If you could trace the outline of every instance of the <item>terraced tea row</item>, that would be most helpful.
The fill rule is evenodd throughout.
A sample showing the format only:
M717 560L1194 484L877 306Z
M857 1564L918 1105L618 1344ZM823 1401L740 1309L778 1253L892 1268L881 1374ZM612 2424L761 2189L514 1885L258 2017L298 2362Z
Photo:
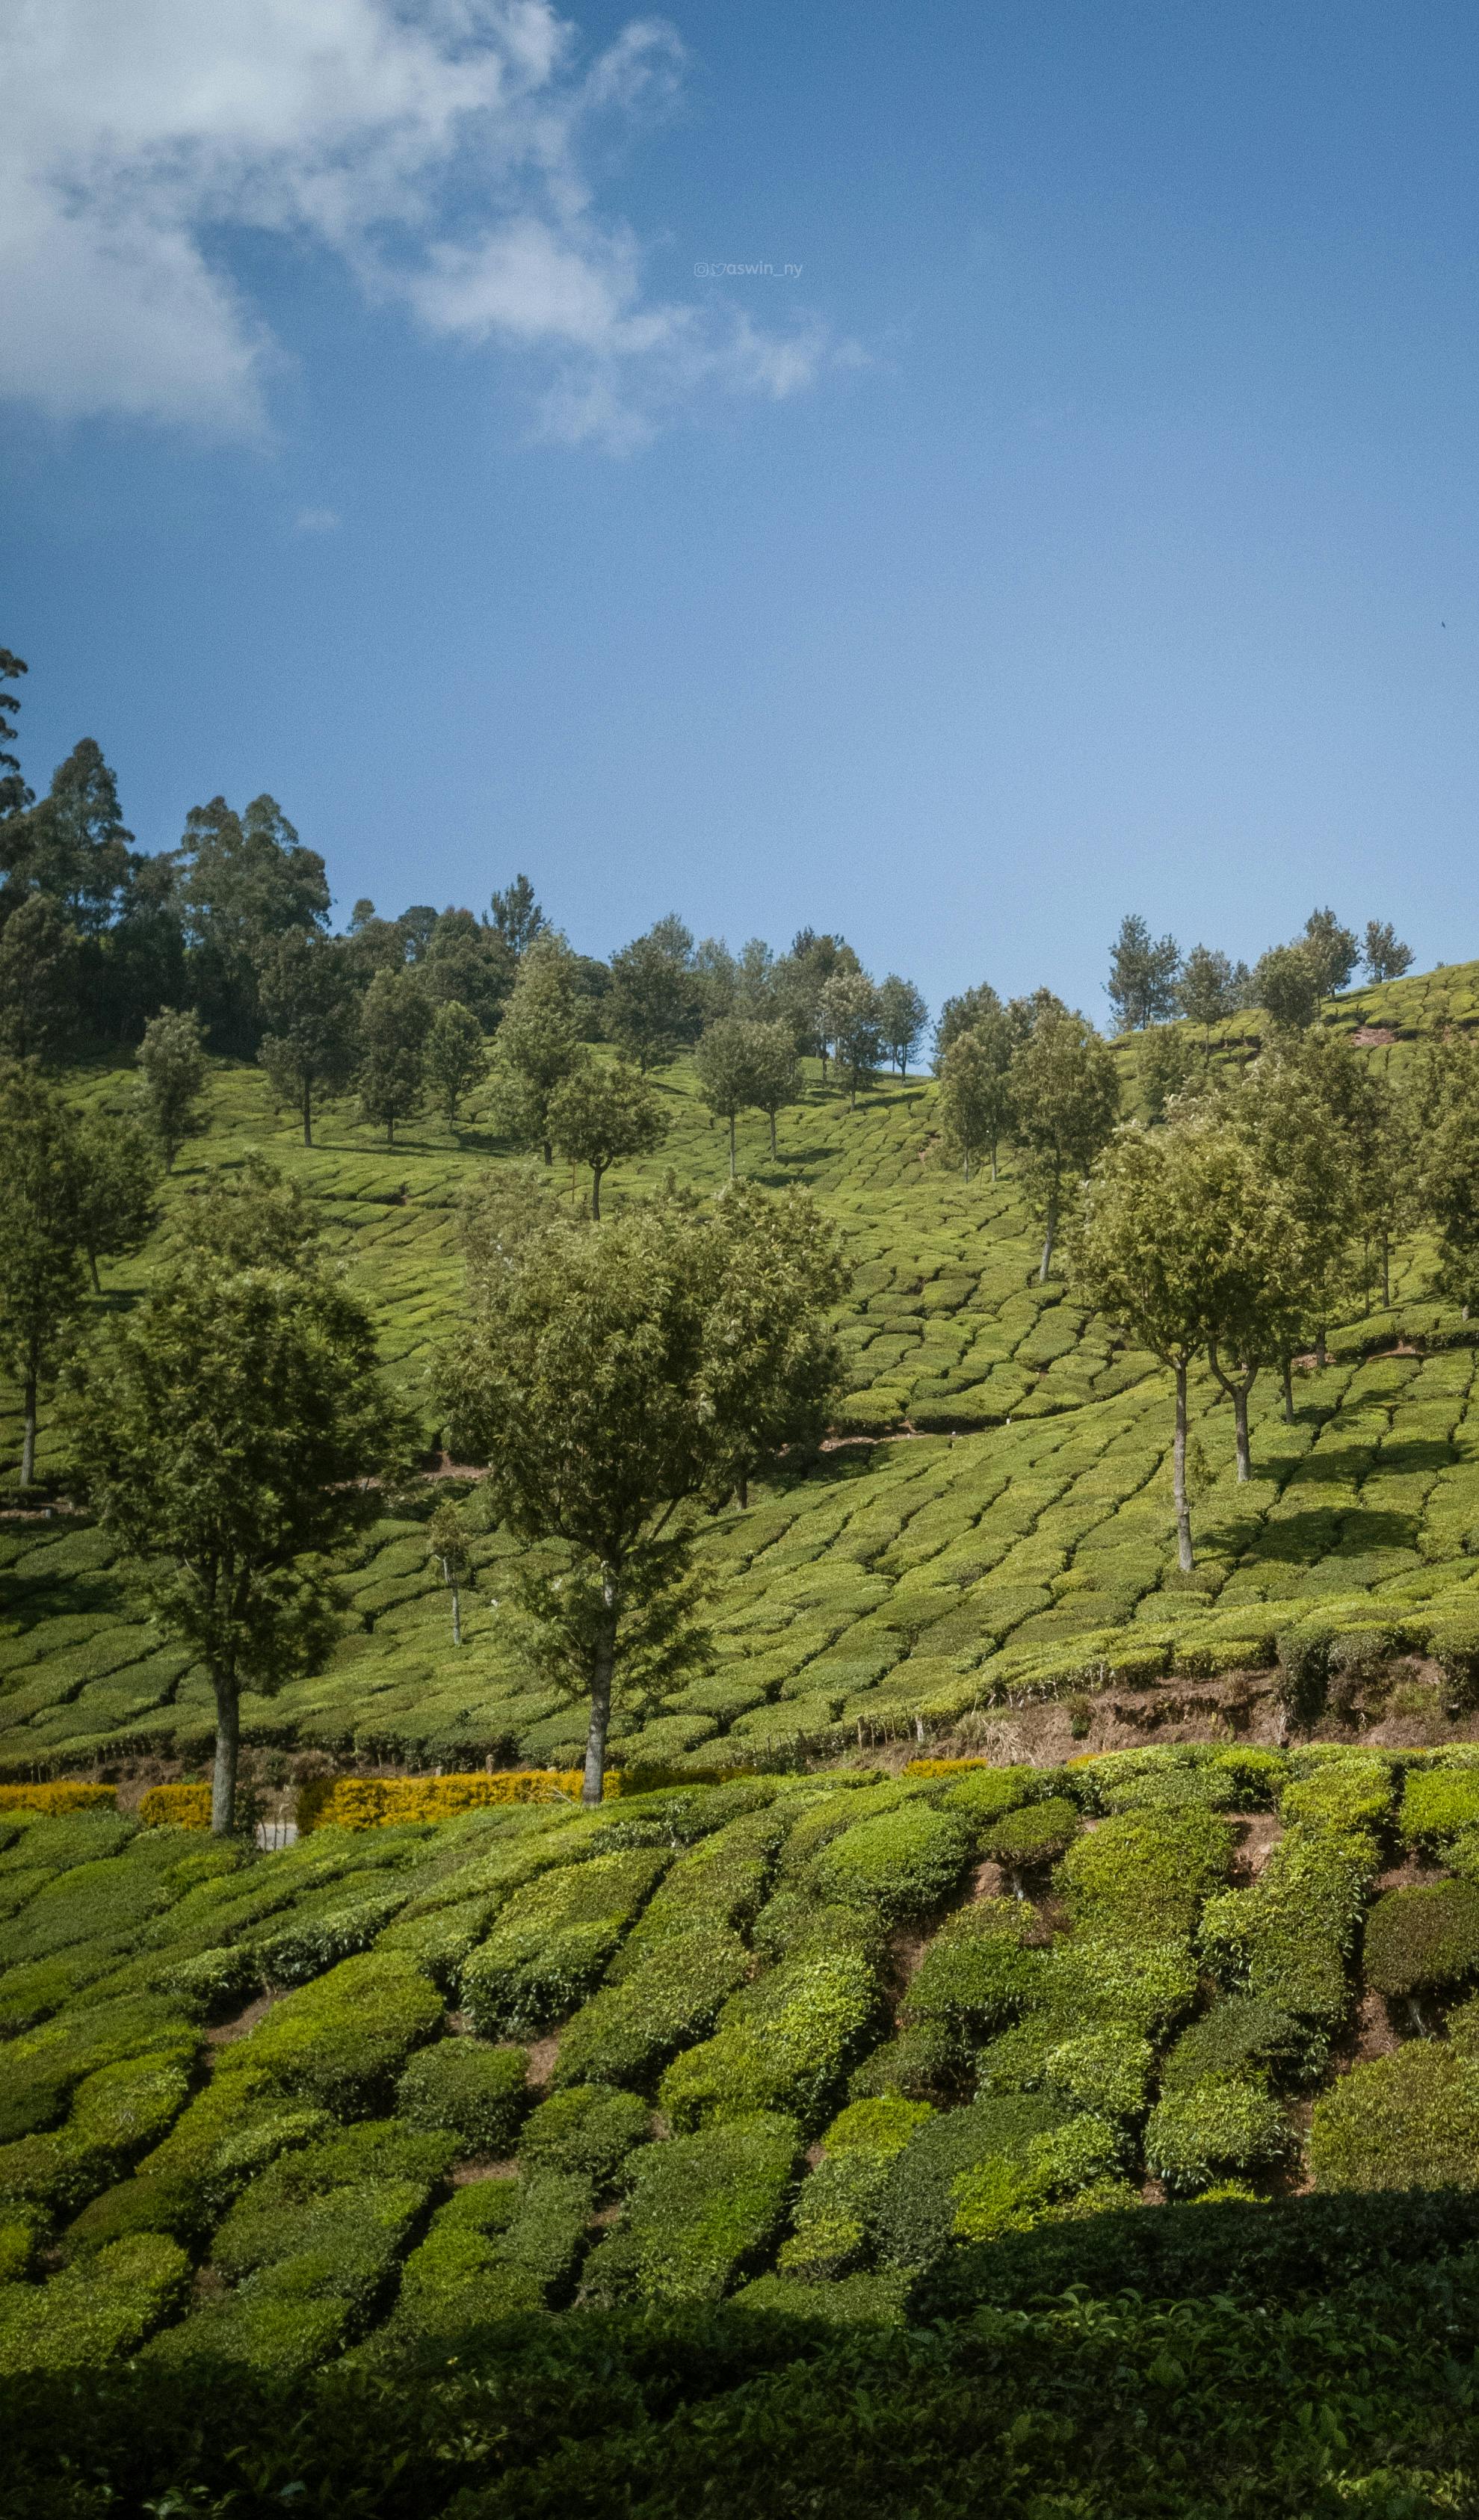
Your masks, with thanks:
M984 2243L1067 2217L1138 2215L1156 2194L1269 2193L1310 2175L1322 2189L1479 2183L1479 1760L1208 1750L1126 1755L1060 1772L956 1766L902 1778L755 1778L574 1808L487 1809L440 1825L319 1830L272 1857L103 1814L7 1814L0 1862L0 2027L9 2037L0 2139L0 2367L69 2367L142 2350L164 2368L203 2357L291 2375L348 2349L373 2359L517 2311L717 2299L887 2320ZM1349 2061L1356 2002L1372 2055ZM1401 1886L1380 1892L1381 1868L1402 1857Z

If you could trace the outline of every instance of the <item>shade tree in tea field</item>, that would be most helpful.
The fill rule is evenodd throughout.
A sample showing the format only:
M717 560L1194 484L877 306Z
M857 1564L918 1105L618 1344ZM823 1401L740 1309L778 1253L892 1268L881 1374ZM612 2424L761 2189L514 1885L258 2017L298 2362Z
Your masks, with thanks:
M830 1232L803 1192L780 1198L746 1185L728 1189L706 1213L670 1199L630 1207L596 1233L535 1227L515 1241L506 1261L471 1278L468 1318L445 1351L437 1377L453 1442L463 1457L486 1461L486 1508L520 1540L555 1546L560 1571L535 1575L524 1587L525 1607L544 1632L549 1669L589 1701L583 1798L600 1803L624 1620L647 1661L671 1670L685 1665L692 1513L720 1508L766 1458L821 1435L837 1388L838 1356L827 1314L845 1282Z

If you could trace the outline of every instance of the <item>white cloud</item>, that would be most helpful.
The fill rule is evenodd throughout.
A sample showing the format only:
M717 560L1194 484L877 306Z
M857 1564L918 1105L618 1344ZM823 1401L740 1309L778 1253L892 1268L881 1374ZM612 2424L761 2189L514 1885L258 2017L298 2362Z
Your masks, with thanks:
M368 297L401 303L429 334L516 352L533 365L544 425L553 434L633 443L671 406L709 385L780 398L807 387L839 354L820 327L766 333L715 303L658 302L647 291L638 240L597 205L583 165L599 121L632 127L664 110L682 77L682 45L661 21L636 20L594 61L580 61L574 29L538 0L8 0L0 33L0 394L61 418L105 414L247 436L264 430L277 349L261 314L231 273L231 245L251 230L337 255Z

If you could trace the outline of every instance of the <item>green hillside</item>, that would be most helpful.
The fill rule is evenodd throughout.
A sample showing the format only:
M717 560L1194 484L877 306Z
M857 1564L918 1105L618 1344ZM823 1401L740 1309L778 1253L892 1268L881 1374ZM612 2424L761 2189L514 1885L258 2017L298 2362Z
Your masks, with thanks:
M1175 1574L1170 1524L1168 1381L1148 1357L1118 1347L1058 1279L1036 1285L1036 1238L1007 1164L997 1186L945 1172L932 1149L930 1082L881 1083L856 1108L817 1080L783 1123L777 1163L760 1120L741 1126L741 1162L764 1181L807 1183L841 1229L855 1277L842 1324L851 1386L834 1448L802 1476L761 1484L704 1534L718 1666L661 1708L620 1712L617 1755L754 1763L939 1732L1006 1697L1265 1666L1280 1635L1314 1616L1398 1654L1462 1648L1479 1501L1467 1418L1473 1358L1468 1326L1430 1298L1421 1244L1399 1252L1391 1315L1351 1314L1331 1334L1329 1366L1298 1376L1296 1423L1286 1427L1271 1376L1253 1394L1255 1481L1235 1486L1230 1412L1204 1374L1195 1390L1198 1566L1189 1581ZM527 1681L498 1615L503 1542L487 1540L460 1652L414 1515L378 1523L342 1566L343 1635L323 1672L245 1710L247 1741L426 1765L497 1759L561 1763L581 1737L578 1713ZM0 1768L11 1776L54 1772L124 1756L199 1760L210 1727L205 1683L142 1621L105 1539L79 1519L0 1518ZM460 1136L418 1127L388 1151L343 1108L330 1111L310 1151L251 1067L215 1072L211 1134L190 1146L166 1191L177 1201L207 1167L262 1148L314 1197L353 1282L372 1302L389 1368L425 1409L423 1371L459 1299L456 1203L462 1184L508 1155L472 1115ZM1479 1014L1477 966L1353 992L1333 1020L1393 1035L1368 1055L1400 1065L1421 1029ZM724 1179L726 1147L681 1063L657 1081L674 1125L659 1157L616 1171L608 1201L668 1170L704 1190ZM149 1279L151 1251L105 1273L105 1304L121 1305ZM124 1071L99 1071L77 1089L107 1104L128 1092ZM14 1462L20 1421L10 1393L0 1445ZM1133 1106L1139 1045L1121 1048Z

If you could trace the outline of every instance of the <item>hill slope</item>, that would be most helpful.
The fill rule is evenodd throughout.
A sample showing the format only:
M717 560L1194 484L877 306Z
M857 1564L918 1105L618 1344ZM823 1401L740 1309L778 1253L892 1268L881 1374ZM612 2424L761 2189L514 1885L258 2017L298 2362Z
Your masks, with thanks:
M1391 1315L1354 1319L1332 1336L1329 1368L1301 1375L1294 1426L1266 1381L1254 1397L1255 1481L1234 1485L1230 1413L1204 1377L1196 1395L1198 1568L1188 1583L1175 1575L1170 1524L1167 1381L1148 1357L1116 1347L1059 1281L1035 1285L1035 1238L1011 1178L967 1185L941 1169L932 1148L930 1083L909 1081L847 1102L814 1082L802 1106L783 1116L779 1163L759 1120L741 1126L741 1163L767 1182L805 1181L841 1227L856 1276L842 1324L852 1385L839 1431L852 1438L800 1479L772 1481L706 1533L719 1666L663 1709L623 1712L620 1753L771 1759L932 1731L1011 1695L1266 1665L1277 1635L1316 1611L1420 1654L1465 1628L1479 1488L1468 1417L1473 1362L1467 1328L1427 1295L1421 1247L1400 1254ZM345 1633L323 1673L245 1711L248 1739L424 1764L485 1758L560 1761L579 1735L572 1710L531 1688L499 1622L501 1542L490 1541L459 1652L414 1519L381 1522L343 1569ZM0 1518L0 1768L19 1775L131 1755L198 1758L209 1732L205 1684L141 1621L105 1539L83 1525ZM460 1137L419 1128L391 1151L337 1108L306 1150L254 1069L223 1066L214 1079L211 1135L191 1147L167 1193L184 1197L202 1167L262 1147L311 1193L377 1319L389 1367L413 1394L459 1293L455 1205L461 1183L506 1154L473 1116ZM1368 1055L1400 1067L1422 1029L1479 1015L1479 965L1354 992L1331 1019L1378 1036ZM726 1147L682 1063L657 1081L673 1120L661 1156L615 1175L615 1197L668 1170L703 1189L723 1180ZM105 1274L107 1303L127 1303L153 1265L151 1251ZM106 1103L127 1093L123 1075L99 1073L77 1090ZM14 1393L0 1413L0 1459L20 1449ZM1241 1017L1223 1028L1228 1056L1249 1032ZM1137 1046L1122 1051L1133 1100Z

